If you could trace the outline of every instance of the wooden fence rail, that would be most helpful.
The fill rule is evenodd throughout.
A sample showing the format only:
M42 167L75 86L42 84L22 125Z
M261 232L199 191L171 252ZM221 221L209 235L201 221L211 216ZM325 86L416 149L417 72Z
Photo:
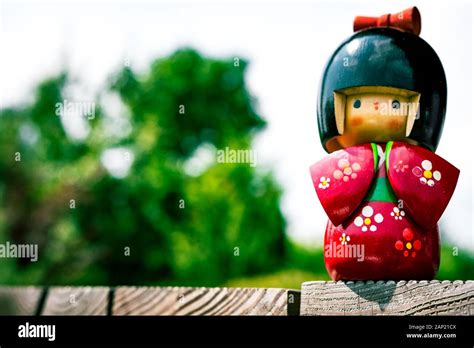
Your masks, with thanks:
M277 288L201 288L179 287L132 287L128 286L111 288L107 287L0 287L0 315L237 315L274 315L278 316L295 315L474 315L474 281L429 281L369 282L305 282L300 290Z

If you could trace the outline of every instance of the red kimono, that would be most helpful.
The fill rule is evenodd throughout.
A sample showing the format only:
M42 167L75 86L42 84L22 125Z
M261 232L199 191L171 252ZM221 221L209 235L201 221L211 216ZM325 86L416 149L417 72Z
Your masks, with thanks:
M325 263L332 280L403 279L432 279L438 270L440 249L439 234L437 223L445 209L454 191L460 171L443 159L432 152L421 147L399 142L390 142L386 144L364 144L337 151L311 166L310 170L315 189L321 203L329 218L325 235Z

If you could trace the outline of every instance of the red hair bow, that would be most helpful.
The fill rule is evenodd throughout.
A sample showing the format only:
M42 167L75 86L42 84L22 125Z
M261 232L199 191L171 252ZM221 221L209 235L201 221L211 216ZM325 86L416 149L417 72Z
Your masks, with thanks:
M390 27L400 29L414 34L419 35L421 31L421 18L419 10L415 7L412 7L401 12L394 14L386 14L379 17L371 17L357 16L354 20L353 26L354 32L364 29L375 27Z

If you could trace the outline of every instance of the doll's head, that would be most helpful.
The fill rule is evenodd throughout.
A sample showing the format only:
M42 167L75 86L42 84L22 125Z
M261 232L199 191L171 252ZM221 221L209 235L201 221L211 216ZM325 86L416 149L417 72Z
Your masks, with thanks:
M331 152L354 145L372 142L402 141L422 146L434 151L438 144L444 121L447 94L445 74L439 58L430 45L413 33L393 28L384 27L366 29L357 32L339 46L330 59L323 74L318 99L318 124L321 141L326 151Z

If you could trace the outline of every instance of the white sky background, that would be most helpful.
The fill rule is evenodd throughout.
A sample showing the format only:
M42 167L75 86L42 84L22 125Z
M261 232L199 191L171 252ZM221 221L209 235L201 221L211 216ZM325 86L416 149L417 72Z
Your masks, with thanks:
M0 107L21 103L31 98L31 90L38 81L68 67L86 86L86 99L103 86L107 77L129 58L133 70L143 71L154 58L169 54L179 47L190 45L209 57L243 57L250 61L247 77L249 88L258 99L258 111L268 122L268 127L257 139L258 166L272 167L285 192L282 207L287 218L290 235L300 241L321 244L327 217L317 199L307 168L325 155L319 140L316 118L316 96L321 74L327 60L340 43L352 34L352 22L355 15L380 15L417 5L422 15L422 37L436 50L444 66L448 82L448 107L444 130L437 153L462 170L457 189L441 221L449 239L457 246L474 250L472 187L473 154L471 141L474 133L472 99L472 7L468 2L451 1L444 3L432 1L327 1L284 2L253 1L233 2L145 2L133 1L120 3L89 1L71 3L1 2Z

